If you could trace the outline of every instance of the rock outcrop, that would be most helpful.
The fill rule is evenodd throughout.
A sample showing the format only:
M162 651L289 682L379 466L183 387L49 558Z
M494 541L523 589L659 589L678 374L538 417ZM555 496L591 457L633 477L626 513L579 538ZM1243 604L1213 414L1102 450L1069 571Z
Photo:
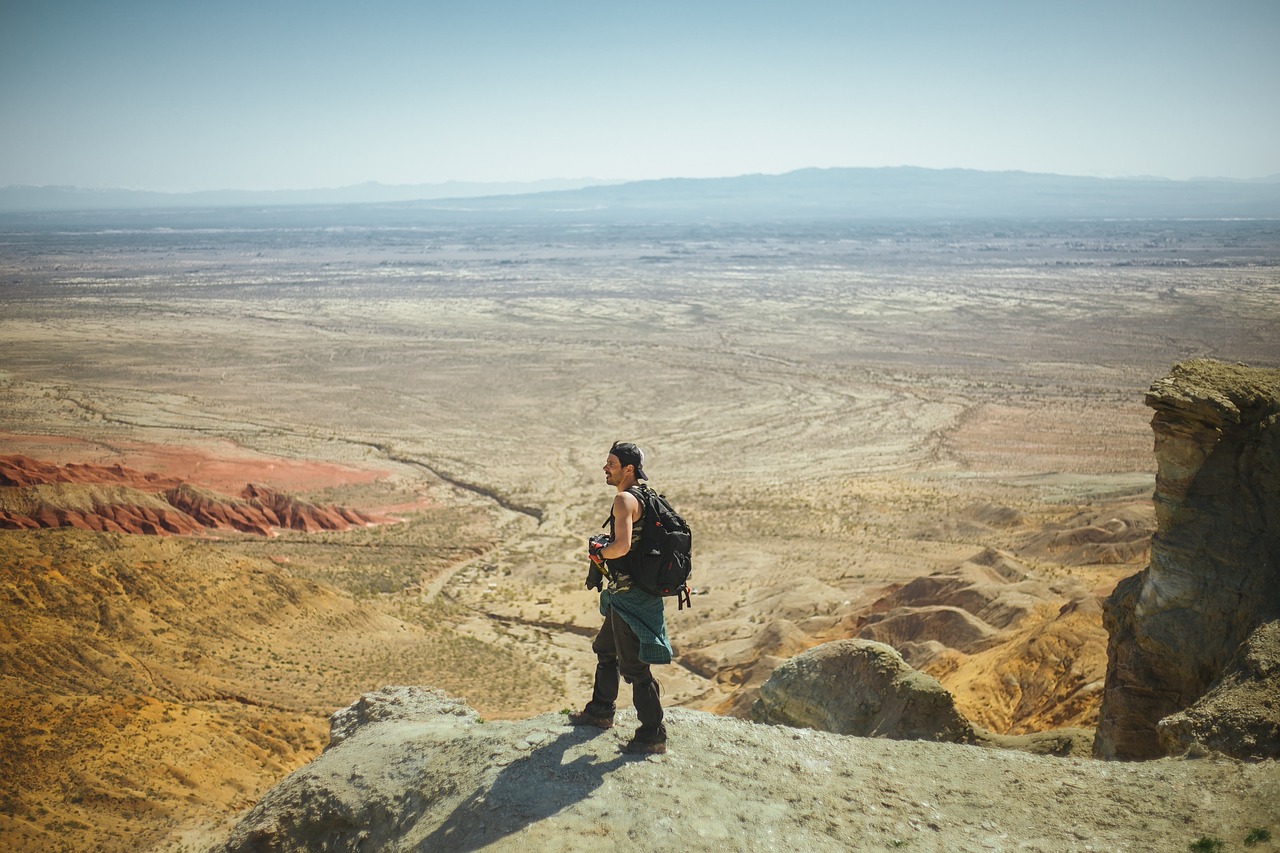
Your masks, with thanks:
M959 712L951 693L930 675L914 670L892 647L870 641L856 639L831 642L805 652L777 667L762 686L750 713L754 722L786 725L855 736L962 743L1029 752L1041 755L1082 756L1091 754L1093 731L1070 726L1019 734L998 734L976 724Z
M779 666L762 686L752 710L752 721L787 725L849 735L962 743L974 743L974 729L955 708L953 698L935 679L910 667L893 647L864 639L833 641L796 656Z
M20 487L0 487L0 529L30 529L68 527L105 532L156 535L189 535L203 533L204 526L160 497L128 486L64 482Z
M198 488L181 480L137 471L118 464L109 466L75 463L59 466L18 455L0 456L0 529L29 529L67 527L98 531L160 535L193 535L212 529L271 535L274 528L311 532L347 529L391 520L349 508L310 503L262 486L248 484L238 499Z
M1165 718L1156 727L1164 750L1171 754L1181 754L1200 746L1242 758L1260 760L1280 756L1280 715L1276 707L1280 699L1280 619L1262 626L1245 642L1210 691L1188 709Z
M1158 471L1154 498L1157 524L1148 568L1120 583L1105 605L1105 623L1110 635L1108 672L1094 752L1101 757L1138 759L1157 757L1203 737L1228 754L1252 757L1280 757L1272 732L1280 719L1276 658L1260 659L1274 653L1274 645L1255 633L1280 617L1280 372L1196 359L1176 366L1170 374L1152 385L1145 402L1156 411L1152 422ZM1205 717L1240 700L1250 707L1209 721ZM1265 694L1268 701L1247 703L1246 692ZM1162 737L1160 721L1181 714L1165 724Z
M20 487L66 483L75 483L93 485L107 483L152 492L174 487L182 482L178 479L135 470L119 464L105 465L72 462L61 466L21 455L0 456L0 487Z
M954 744L859 738L748 722L680 708L668 711L669 751L665 756L627 756L619 750L636 718L626 710L613 731L570 727L559 713L515 721L483 721L464 705L432 689L396 687L370 694L332 719L330 747L315 760L284 779L244 816L220 849L222 853L385 850L595 853L599 851L710 851L929 850L1185 850L1188 838L1207 833L1234 840L1275 821L1275 772L1262 764L1172 759L1133 766L1120 775L1103 762L1040 756Z

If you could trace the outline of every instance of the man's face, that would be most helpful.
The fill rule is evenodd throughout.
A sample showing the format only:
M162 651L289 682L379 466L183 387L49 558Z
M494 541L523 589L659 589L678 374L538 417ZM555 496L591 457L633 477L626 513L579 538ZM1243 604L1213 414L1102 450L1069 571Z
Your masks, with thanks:
M620 482L623 476L624 468L617 457L610 453L603 468L605 475L607 485L616 486Z

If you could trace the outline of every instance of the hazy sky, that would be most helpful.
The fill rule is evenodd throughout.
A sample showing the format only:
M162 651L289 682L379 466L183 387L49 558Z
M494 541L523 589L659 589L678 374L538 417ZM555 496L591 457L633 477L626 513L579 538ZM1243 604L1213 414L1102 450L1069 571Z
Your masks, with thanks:
M1078 174L1255 177L1280 173L1280 0L984 2L945 1L587 2L386 0L289 2L222 0L0 0L0 184L51 184L167 190L336 187L360 182L419 183L594 177L614 179L776 173L804 167L911 165Z

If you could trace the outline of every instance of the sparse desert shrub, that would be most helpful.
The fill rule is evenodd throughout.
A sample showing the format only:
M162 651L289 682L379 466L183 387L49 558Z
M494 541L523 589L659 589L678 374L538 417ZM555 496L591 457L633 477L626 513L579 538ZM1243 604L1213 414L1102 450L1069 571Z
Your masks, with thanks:
M1225 842L1218 838L1207 836L1201 836L1199 839L1189 845L1189 849L1197 853L1219 853L1226 850Z
M1244 842L1246 846L1253 846L1259 843L1270 841L1272 836L1269 830L1265 828L1254 828L1247 833Z

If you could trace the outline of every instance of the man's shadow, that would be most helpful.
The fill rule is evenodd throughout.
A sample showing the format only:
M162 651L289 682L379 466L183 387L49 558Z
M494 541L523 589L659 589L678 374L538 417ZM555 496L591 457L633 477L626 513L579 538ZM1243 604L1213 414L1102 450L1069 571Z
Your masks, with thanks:
M560 735L503 768L490 787L480 787L461 802L440 826L414 848L421 853L432 851L474 851L554 814L575 803L585 799L602 784L605 776L628 761L624 754L598 763L593 755L580 755L567 765L563 763L566 751L591 739L581 730L571 730Z

